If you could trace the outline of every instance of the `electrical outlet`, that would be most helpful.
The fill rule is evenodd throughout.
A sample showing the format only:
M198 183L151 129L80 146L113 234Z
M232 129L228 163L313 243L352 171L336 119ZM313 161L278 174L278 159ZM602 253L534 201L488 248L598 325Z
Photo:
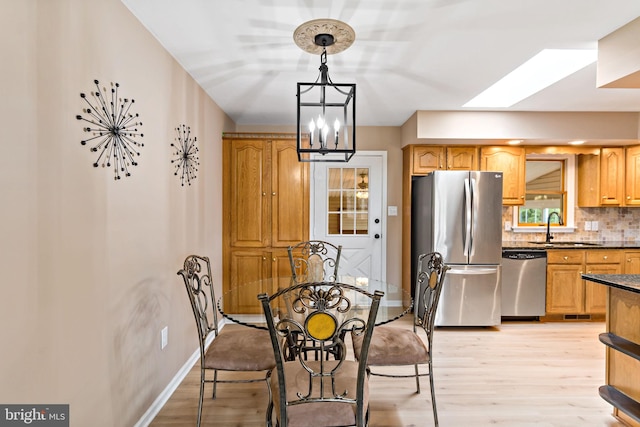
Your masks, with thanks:
M163 349L167 346L168 342L168 325L161 330L161 349Z
M594 231L598 231L599 225L598 221L592 221L591 224L591 230Z
M587 231L591 231L592 229L592 222L590 221L585 221L584 226L584 230Z
M511 221L505 221L504 224L504 229L507 231L511 231L512 228Z

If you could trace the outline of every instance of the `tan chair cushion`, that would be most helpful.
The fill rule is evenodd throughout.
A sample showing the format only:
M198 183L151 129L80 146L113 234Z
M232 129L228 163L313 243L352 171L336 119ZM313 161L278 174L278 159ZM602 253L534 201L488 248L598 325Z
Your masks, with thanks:
M271 342L269 331L250 328L236 329L227 331L223 328L220 334L215 338L206 351L204 364L205 368L232 371L256 371L269 370L275 368L275 361L273 349Z
M386 326L379 326L374 328L367 361L368 366L394 366L409 365L427 363L429 359L429 354L425 345L421 338L412 330ZM353 346L355 357L359 359L361 350L362 340L362 335L358 335L352 334Z
M352 425L356 424L356 404L339 402L312 402L288 406L288 426L295 427L339 426ZM304 395L308 394L309 374L297 360L284 363L284 368L287 393L287 400L298 400L298 391ZM347 398L356 399L356 391L358 363L353 361L345 361L336 375L336 393L340 394L347 390ZM280 404L279 389L277 374L274 374L270 380L276 417L279 413ZM369 396L368 381L365 377L364 404L365 411L368 406ZM331 396L331 383L330 378L325 378L325 396ZM320 381L317 377L314 381L313 396L319 396ZM315 369L319 369L319 361L310 361L307 363ZM337 361L324 361L326 367L334 367Z

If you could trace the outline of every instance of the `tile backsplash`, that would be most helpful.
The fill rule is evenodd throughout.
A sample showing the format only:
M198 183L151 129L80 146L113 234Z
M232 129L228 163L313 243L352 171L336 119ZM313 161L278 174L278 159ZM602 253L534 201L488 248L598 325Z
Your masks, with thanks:
M555 241L604 241L611 242L615 241L636 242L640 241L640 208L575 208L575 222L576 230L572 233L553 233ZM502 237L503 241L535 241L544 239L544 232L531 233L506 231L503 225ZM502 221L512 221L512 207L502 207ZM585 225L586 221L598 221L598 231L585 231Z

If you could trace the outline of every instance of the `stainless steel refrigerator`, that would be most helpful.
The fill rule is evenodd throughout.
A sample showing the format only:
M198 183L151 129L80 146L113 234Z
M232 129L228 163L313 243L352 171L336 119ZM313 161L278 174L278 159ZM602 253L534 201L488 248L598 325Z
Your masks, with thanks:
M436 251L441 253L445 261L451 268L446 274L435 322L437 326L488 326L499 325L501 321L501 247L502 203L502 172L461 171L435 171L426 176L413 178L412 186L412 277L415 278L416 259L419 254Z

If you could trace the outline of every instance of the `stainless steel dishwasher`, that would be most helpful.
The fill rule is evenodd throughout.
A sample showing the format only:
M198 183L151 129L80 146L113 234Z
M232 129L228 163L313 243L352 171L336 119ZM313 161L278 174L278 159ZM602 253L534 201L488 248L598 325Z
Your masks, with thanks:
M545 250L511 249L504 249L502 253L502 309L501 314L503 318L537 318L545 315L546 291L546 275L547 255Z

